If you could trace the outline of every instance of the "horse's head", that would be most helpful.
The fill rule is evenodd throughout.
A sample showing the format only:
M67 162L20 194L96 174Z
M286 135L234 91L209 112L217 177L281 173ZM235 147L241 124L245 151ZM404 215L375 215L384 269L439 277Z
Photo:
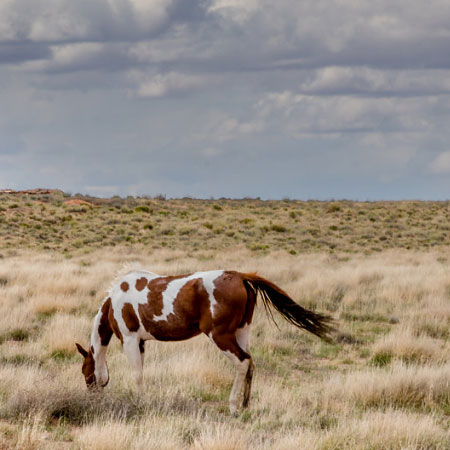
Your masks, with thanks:
M82 372L85 378L86 384L89 390L95 389L97 386L97 381L95 371L96 367L95 366L95 360L92 346L87 352L80 344L76 343L76 346L79 352L83 357L84 359L82 367ZM100 387L105 387L109 380L109 375L105 382L101 383Z

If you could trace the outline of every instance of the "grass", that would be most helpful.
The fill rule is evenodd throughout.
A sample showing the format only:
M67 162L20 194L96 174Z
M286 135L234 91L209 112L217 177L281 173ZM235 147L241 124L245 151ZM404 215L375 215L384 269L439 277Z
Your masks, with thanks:
M446 449L450 447L450 415L450 263L446 239L430 244L446 227L448 203L375 203L232 200L100 199L83 198L94 205L63 204L71 197L53 193L45 197L1 196L0 217L0 449L280 449ZM144 393L138 393L118 340L112 341L107 355L111 381L103 393L87 394L81 372L81 360L74 347L75 340L87 346L93 318L113 278L132 267L144 267L157 273L172 274L219 268L258 272L284 288L299 304L333 315L341 328L335 344L326 344L277 318L279 329L269 322L262 307L256 309L251 335L251 349L256 365L251 408L236 418L229 416L227 402L234 374L232 365L203 335L181 343L148 342L146 348ZM360 236L370 234L377 244L366 244ZM405 226L398 237L392 230L391 224ZM377 239L392 232L392 239Z
M141 245L154 249L166 248L197 252L205 249L222 250L241 244L255 252L265 253L282 249L293 255L306 252L360 252L371 253L394 248L421 250L450 245L449 202L422 202L412 201L390 202L330 202L286 200L280 201L264 201L257 199L232 200L228 199L207 200L183 199L117 197L102 199L54 192L49 194L0 194L0 248L11 249L19 247L58 250L70 255L78 251L123 245ZM77 204L80 200L89 204ZM5 281L0 277L0 285Z

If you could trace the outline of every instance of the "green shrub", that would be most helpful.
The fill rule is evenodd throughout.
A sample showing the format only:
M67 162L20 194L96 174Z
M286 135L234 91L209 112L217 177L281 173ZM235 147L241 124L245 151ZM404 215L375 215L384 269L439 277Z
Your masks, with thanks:
M25 341L29 339L30 333L29 331L21 328L17 328L7 332L2 335L0 335L0 343L10 340L15 341Z
M271 229L271 230L279 233L283 233L287 231L287 229L284 225L276 224L272 224Z
M390 364L392 360L392 354L390 353L385 352L381 352L374 355L371 360L371 364L378 367L383 367Z
M329 206L327 210L327 213L330 213L339 212L341 209L340 205L334 204L333 204Z
M153 212L153 210L147 206L143 205L140 205L134 208L136 212L151 213Z

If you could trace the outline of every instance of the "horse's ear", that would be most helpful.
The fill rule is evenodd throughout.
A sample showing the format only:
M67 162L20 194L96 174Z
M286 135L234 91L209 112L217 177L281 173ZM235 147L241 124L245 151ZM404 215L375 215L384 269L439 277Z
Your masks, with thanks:
M79 344L77 343L75 344L80 354L85 358L88 356L88 352Z

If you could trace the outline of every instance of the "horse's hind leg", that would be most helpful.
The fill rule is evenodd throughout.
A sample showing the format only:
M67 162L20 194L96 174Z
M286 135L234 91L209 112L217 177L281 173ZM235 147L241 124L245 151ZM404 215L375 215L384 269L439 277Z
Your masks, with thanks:
M249 407L251 387L254 369L254 365L251 356L249 362L247 371L245 375L244 384L244 389L242 407L245 408ZM239 328L235 333L238 344L242 349L248 353L249 343L249 331L250 325L246 324L243 328Z
M254 365L252 359L250 358L248 369L245 378L244 385L244 389L243 402L242 404L243 408L247 408L249 406L250 400L251 386L253 375L254 369Z
M235 365L236 369L236 373L229 399L230 414L235 415L242 408L248 406L250 396L251 380L253 372L253 362L250 354L243 350L239 343L239 339L246 339L248 344L248 339L242 334L213 334L212 339L222 351Z

